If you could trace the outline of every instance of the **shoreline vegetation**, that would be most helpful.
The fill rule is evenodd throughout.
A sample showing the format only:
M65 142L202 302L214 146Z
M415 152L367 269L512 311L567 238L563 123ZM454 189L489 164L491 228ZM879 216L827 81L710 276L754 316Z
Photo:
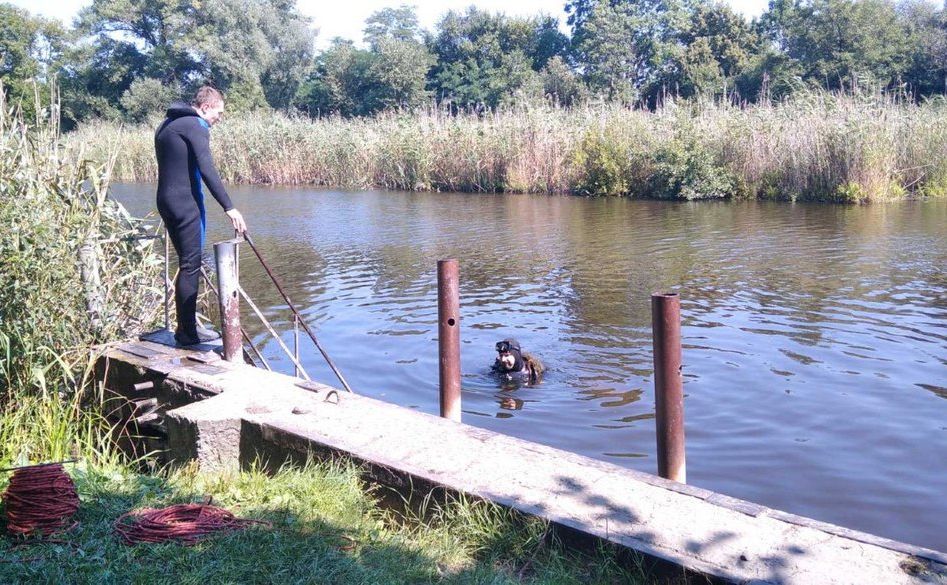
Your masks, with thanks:
M349 189L570 194L680 200L715 199L753 199L863 203L947 195L947 101L939 97L920 104L890 94L807 92L773 105L735 106L710 102L670 100L654 112L611 105L560 108L547 106L513 108L489 113L452 115L435 109L410 114L388 112L369 118L309 118L272 112L246 113L227 120L213 131L214 155L225 181L246 184L300 184ZM86 155L100 161L117 152L112 178L124 182L155 182L156 166L153 151L153 124L130 126L100 121L87 123L65 137L71 145L82 145Z
M383 490L365 483L361 470L350 461L340 460L283 468L270 475L256 468L233 474L205 474L188 467L142 473L150 461L130 457L117 447L130 433L106 417L119 406L93 378L94 347L149 329L157 321L161 300L161 261L142 224L107 196L112 157L107 152L100 163L89 162L82 144L62 147L55 108L43 110L40 124L27 124L14 109L8 109L0 90L0 468L71 459L79 462L67 465L81 501L75 525L50 539L0 538L0 582L96 583L103 582L254 582L291 583L642 583L655 581L638 559L606 545L584 552L564 545L546 520L520 515L490 503L420 493L406 496L402 510L386 506ZM113 532L113 521L129 510L189 502L204 502L210 499L241 517L261 520L265 523L244 531L222 535L192 547L170 544L125 546ZM12 474L0 473L0 493L5 490Z

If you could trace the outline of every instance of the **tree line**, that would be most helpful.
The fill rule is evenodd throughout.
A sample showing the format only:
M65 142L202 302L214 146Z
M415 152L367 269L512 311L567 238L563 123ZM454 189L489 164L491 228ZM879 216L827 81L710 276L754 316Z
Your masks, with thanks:
M365 20L362 43L336 37L325 50L315 51L313 23L296 9L294 0L95 0L77 14L72 29L7 4L0 4L0 74L8 99L21 101L28 113L35 96L57 86L65 125L96 118L142 121L199 85L209 82L226 92L230 110L273 109L323 115L364 116L391 109L410 109L431 104L470 111L543 100L566 106L602 100L652 108L668 97L701 97L745 103L780 99L800 90L848 88L866 84L900 92L917 100L947 92L947 14L943 6L924 0L772 0L761 17L748 21L725 4L712 0L567 0L564 6L570 35L560 31L558 19L545 15L514 17L473 8L445 13L430 31L420 26L413 6L383 8Z

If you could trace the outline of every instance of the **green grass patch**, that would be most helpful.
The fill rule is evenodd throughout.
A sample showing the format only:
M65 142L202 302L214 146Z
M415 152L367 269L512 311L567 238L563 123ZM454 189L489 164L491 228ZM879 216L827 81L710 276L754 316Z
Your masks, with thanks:
M585 554L565 549L545 523L481 501L452 500L436 503L429 498L418 513L396 513L379 505L376 491L362 483L358 470L349 463L321 463L299 468L285 468L273 476L255 471L229 476L199 475L187 469L157 476L137 475L120 466L78 466L69 470L76 483L82 503L77 518L79 525L48 542L24 546L6 537L0 540L0 583L337 583L341 584L448 583L638 583L647 581L641 570L624 568L609 549ZM172 543L125 546L112 531L113 522L128 510L187 502L205 502L209 499L240 517L266 520L269 524L217 536L191 547Z

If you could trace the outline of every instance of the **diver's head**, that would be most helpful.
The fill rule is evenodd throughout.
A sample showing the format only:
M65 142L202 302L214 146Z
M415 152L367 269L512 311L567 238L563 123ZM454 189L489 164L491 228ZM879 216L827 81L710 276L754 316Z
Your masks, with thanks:
M496 343L496 350L498 354L497 361L502 371L511 372L520 370L523 366L523 362L520 345L515 339L509 338Z

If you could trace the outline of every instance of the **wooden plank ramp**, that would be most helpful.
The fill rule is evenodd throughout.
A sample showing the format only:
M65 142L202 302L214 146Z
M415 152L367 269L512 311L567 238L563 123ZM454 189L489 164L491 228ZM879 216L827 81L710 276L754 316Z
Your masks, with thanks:
M466 425L325 386L239 364L213 360L207 355L140 341L108 348L99 368L109 388L109 372L125 371L122 384L127 385L127 372L202 399L166 411L169 452L176 459L197 459L202 467L229 467L264 457L280 460L294 453L341 453L391 474L392 483L409 481L417 485L436 486L482 498L717 578L736 583L818 584L947 584L947 554L805 518L539 444Z

